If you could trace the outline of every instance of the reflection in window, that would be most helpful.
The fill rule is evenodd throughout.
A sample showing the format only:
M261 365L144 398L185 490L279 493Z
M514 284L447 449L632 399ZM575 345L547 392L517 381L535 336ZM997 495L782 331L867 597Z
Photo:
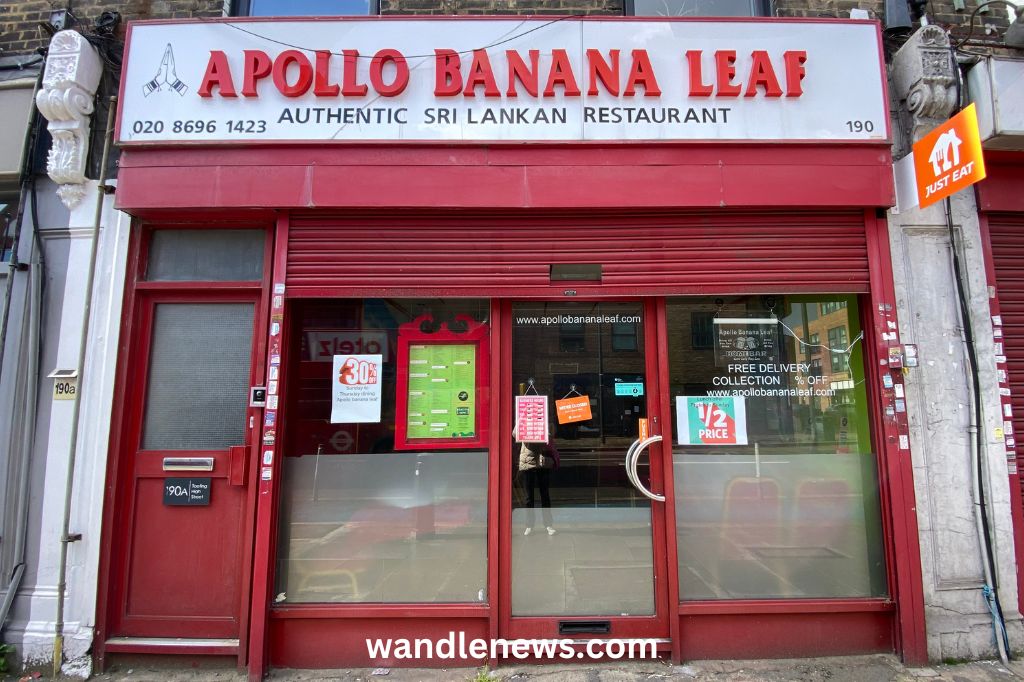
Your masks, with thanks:
M875 453L872 446L857 302L854 296L791 296L773 298L739 296L725 299L669 299L667 310L670 388L674 409L680 396L714 401L729 408L741 400L745 409L746 443L716 444L685 436L680 444L680 412L674 410L673 445L680 593L682 600L776 598L877 597L887 595ZM695 312L738 321L737 326L762 333L717 335L714 348L697 349L690 343ZM831 349L851 349L825 364L812 344L826 338ZM721 347L721 339L750 338L755 341ZM778 336L763 332L775 317Z
M831 350L830 355L830 363L833 372L847 372L849 363L848 354L843 352L836 352L846 349L848 342L847 331L846 327L835 327L828 330L828 345Z
M584 325L575 323L563 323L559 325L559 348L562 353L576 353L584 351L586 346Z
M612 323L611 328L611 343L613 351L634 352L638 350L637 339L637 325L634 323Z
M691 313L691 348L698 350L704 350L713 348L714 340L714 332L713 325L714 313L710 312L695 311Z
M395 451L397 327L429 311L437 324L465 314L480 322L488 320L489 302L476 300L443 301L435 300L360 299L302 302L296 306L292 331L294 353L286 360L288 425L284 434L284 472L276 593L278 603L317 602L478 602L486 597L486 520L487 452L478 450ZM380 354L383 362L381 417L379 423L331 423L331 381L334 354Z

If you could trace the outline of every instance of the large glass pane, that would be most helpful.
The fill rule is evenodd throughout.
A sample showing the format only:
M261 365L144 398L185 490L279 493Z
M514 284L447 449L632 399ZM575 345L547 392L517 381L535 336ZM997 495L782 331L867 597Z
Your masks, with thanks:
M870 435L859 313L855 296L743 296L714 299L678 299L667 302L668 352L675 441L673 445L680 593L683 600L754 598L873 597L887 595L875 456Z
M733 17L758 16L763 13L761 0L634 0L634 15L639 16L670 16L693 17Z
M161 229L153 232L149 250L146 280L151 281L257 281L262 280L265 244L265 234L263 230L239 230L205 229L177 230Z
M365 15L373 12L374 3L370 0L250 0L249 16L324 16L347 15Z
M214 450L244 444L245 414L247 408L254 306L250 303L158 303L155 308L148 376L142 447L147 450Z
M287 362L289 385L285 413L283 494L279 537L276 603L325 602L476 602L486 600L488 452L479 449L395 450L395 428L397 409L397 343L399 326L429 312L435 326L464 314L479 322L488 322L489 302L478 300L435 300L361 299L300 303L295 308L292 353ZM335 354L382 355L380 420L372 423L331 423L333 358Z
M626 450L638 437L640 420L647 417L642 305L630 303L518 303L513 305L512 376L515 395L543 395L548 406L552 426L548 445L514 443L512 451L514 471L512 525L512 615L648 615L654 613L653 567L650 502L628 482L624 465ZM575 398L589 407L589 414L566 414L562 424L556 416L556 401Z

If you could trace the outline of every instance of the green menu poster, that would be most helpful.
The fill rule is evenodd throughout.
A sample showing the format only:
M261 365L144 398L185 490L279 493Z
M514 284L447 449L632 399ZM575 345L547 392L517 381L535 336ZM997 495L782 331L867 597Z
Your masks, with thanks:
M476 344L410 344L409 349L409 375L407 403L407 439L443 439L476 437Z

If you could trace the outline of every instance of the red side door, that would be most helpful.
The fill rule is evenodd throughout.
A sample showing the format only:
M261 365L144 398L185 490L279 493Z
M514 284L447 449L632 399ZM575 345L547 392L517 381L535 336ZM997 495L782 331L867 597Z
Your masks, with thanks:
M250 542L246 521L248 465L253 455L256 411L248 407L248 393L252 381L260 292L251 290L190 291L138 291L135 312L138 332L131 341L126 413L122 444L117 543L112 556L116 580L111 593L111 638L160 638L217 639L223 647L237 646L245 611Z

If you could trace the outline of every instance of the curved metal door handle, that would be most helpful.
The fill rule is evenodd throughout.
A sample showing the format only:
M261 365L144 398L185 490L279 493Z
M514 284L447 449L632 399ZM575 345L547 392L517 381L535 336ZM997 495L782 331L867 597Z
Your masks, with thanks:
M627 474L635 487L644 495L650 499L661 502L666 502L665 496L652 492L642 485L637 472L638 460L641 453L652 444L658 442L662 442L663 438L659 435L655 435L634 444L627 454Z
M638 488L640 487L639 481L634 478L634 474L630 465L634 452L640 444L642 440L638 439L632 443L628 449L626 454L624 464L628 478L631 484Z

